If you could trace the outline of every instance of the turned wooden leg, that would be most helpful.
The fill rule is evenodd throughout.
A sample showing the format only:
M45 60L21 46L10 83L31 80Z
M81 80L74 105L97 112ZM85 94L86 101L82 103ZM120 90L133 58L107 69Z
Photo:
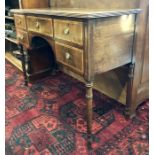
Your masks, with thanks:
M128 80L127 91L126 104L125 115L129 118L130 116L130 118L134 116L135 115L132 100L132 94L133 82L134 70L135 64L130 64L129 69Z
M87 82L86 85L86 95L87 109L87 132L88 144L88 148L92 149L91 148L91 141L92 127L92 118L93 112L92 108L93 108L92 104L93 96L93 83L91 82Z
M21 59L23 72L24 80L24 85L27 86L28 86L28 80L26 70L25 64L26 65L25 61L25 57L23 49L23 46L21 45L19 45L19 47L21 55Z
M32 74L33 70L32 71L31 58L30 60L31 55L31 51L28 50L26 53L27 65L27 72L28 74Z

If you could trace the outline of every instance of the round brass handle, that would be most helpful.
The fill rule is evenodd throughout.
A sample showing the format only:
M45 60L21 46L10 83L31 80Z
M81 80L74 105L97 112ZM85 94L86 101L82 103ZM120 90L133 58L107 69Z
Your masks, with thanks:
M23 40L25 38L23 37L25 36L21 35L17 37L19 40Z
M67 29L64 29L64 34L67 35L68 35L70 31L69 28L65 28Z
M68 60L69 60L71 56L70 53L66 52L65 54L65 58Z
M40 27L40 23L38 22L36 22L36 26L35 26L38 30Z

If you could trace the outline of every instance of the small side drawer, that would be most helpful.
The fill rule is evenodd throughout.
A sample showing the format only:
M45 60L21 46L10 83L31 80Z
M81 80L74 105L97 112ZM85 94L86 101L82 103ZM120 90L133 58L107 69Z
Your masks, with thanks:
M27 32L20 30L17 29L16 31L17 35L17 38L20 43L26 47L29 47L29 43L28 36Z
M31 16L27 16L26 18L27 22L28 30L31 31L39 33L44 35L53 36L53 28L52 19L50 18L37 17Z
M72 70L77 72L81 74L83 74L84 71L83 66L83 50L78 49L67 45L56 42L55 43L55 47L56 57L57 61L72 69Z
M60 39L74 43L78 44L82 46L83 44L83 23L78 21L66 20L54 19L54 28L55 38Z
M26 30L26 23L25 16L23 15L18 15L16 14L14 15L15 23L16 28L18 28Z

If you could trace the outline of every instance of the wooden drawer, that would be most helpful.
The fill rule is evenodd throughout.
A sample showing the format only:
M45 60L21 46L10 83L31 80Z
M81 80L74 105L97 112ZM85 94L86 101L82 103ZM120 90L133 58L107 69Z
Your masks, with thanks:
M81 74L83 74L83 50L78 49L67 45L61 44L57 42L55 44L56 57L57 61L67 66L72 69L72 70L77 72Z
M15 23L16 28L18 28L26 30L26 23L25 16L23 15L18 15L16 14L14 15Z
M17 29L16 31L17 33L17 38L20 43L26 47L29 47L29 43L28 36L27 32L20 30Z
M50 18L37 17L31 16L27 16L26 18L27 22L28 30L31 31L39 33L44 35L53 36L53 28L52 19Z
M82 22L67 20L54 19L54 28L55 38L60 39L74 43L81 45L83 45L83 24Z

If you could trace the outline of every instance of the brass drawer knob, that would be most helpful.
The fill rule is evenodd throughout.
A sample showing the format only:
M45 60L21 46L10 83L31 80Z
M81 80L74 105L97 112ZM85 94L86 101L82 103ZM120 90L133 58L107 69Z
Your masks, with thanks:
M40 23L38 22L37 21L35 26L38 30L40 27Z
M66 60L69 60L71 56L70 53L66 52L65 55Z
M19 40L23 40L25 38L23 37L25 36L21 35L17 37Z
M65 28L67 29L64 29L64 34L67 35L68 35L70 31L69 28Z

